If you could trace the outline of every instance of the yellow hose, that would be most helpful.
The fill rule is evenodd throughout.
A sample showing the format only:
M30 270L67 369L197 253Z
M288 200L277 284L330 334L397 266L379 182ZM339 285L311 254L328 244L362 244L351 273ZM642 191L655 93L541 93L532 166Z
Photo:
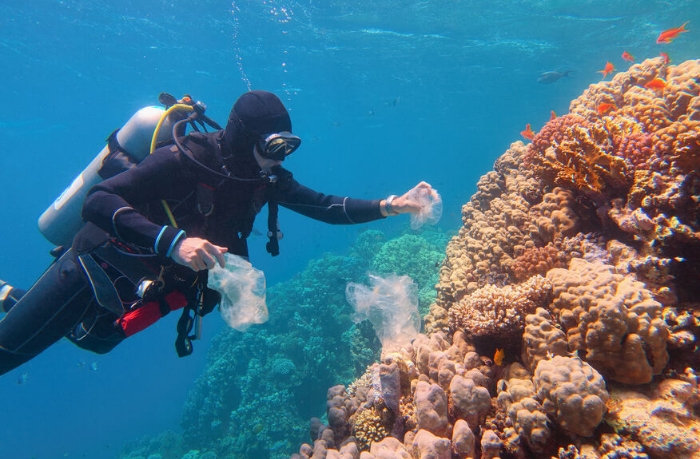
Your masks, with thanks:
M150 152L152 153L154 151L157 144L157 140L160 130L165 119L169 116L171 112L176 111L181 111L190 112L194 111L193 107L183 104L177 104L172 106L163 114L156 127L152 139Z
M190 112L194 111L193 107L183 104L176 104L167 109L160 119L154 131L151 144L150 153L153 153L156 147L157 143L157 139L161 128L163 124L165 119L174 111L179 111ZM170 222L173 227L178 228L177 224L170 208L166 201L163 199L161 202L165 212Z

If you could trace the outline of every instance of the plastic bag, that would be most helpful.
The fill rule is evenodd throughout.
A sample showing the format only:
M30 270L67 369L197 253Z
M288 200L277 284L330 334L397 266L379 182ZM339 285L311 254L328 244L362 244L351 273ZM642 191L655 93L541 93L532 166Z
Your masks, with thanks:
M356 323L366 319L370 320L378 337L382 343L383 351L392 350L409 343L420 331L421 321L418 309L417 287L410 277L392 274L385 278L370 274L370 286L348 282L346 289L346 300L356 309L353 318Z
M442 215L442 202L441 197L436 190L433 197L428 189L420 187L416 187L409 191L407 198L420 204L421 208L417 213L411 213L411 228L417 230L427 223L433 225L439 221Z
M222 296L220 311L223 319L229 326L243 333L251 324L260 324L266 322L269 316L266 304L266 282L263 272L253 267L251 263L239 256L225 253L226 267L222 268L217 265L209 271L208 280L208 287L219 291Z

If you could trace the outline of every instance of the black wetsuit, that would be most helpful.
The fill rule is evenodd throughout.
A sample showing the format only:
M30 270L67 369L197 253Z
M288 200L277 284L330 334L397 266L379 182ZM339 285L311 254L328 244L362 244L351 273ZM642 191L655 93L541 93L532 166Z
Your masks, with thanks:
M73 246L56 261L0 322L0 375L35 357L64 335L82 348L101 353L108 352L126 336L115 323L120 311L107 309L97 301L95 284L88 281L85 265L97 262L113 282L125 309L137 299L133 292L136 281L144 275L156 276L161 266L174 265L176 269L194 274L191 270L174 264L169 257L174 245L183 237L200 237L227 248L233 254L248 256L246 239L252 230L255 217L265 204L277 204L309 217L333 224L348 224L368 222L382 218L379 200L362 200L321 194L299 184L288 171L280 167L272 169L277 181L260 177L260 169L247 158L244 162L223 158L221 143L224 131L205 134L195 133L182 140L189 154L183 154L174 145L159 148L138 165L98 184L90 190L83 207L83 218L88 222L75 238ZM177 223L177 228L171 225L161 200L166 201Z

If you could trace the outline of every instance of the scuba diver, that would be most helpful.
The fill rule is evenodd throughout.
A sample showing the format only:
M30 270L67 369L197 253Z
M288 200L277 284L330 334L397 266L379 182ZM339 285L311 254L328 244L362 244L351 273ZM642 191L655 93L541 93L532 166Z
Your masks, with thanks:
M108 157L122 163L109 177L90 188L82 204L82 226L68 248L58 247L51 252L57 258L27 292L0 281L0 312L7 313L0 323L0 375L32 359L64 336L82 349L106 354L124 339L142 330L173 310L184 309L177 325L176 350L181 357L192 353L193 328L201 317L213 310L222 296L207 287L207 271L216 265L225 266L224 252L248 258L247 238L253 230L254 220L265 204L268 208L267 252L276 257L279 253L278 205L309 217L332 224L359 224L400 214L420 212L421 204L407 194L372 201L322 194L299 184L281 164L300 146L302 140L293 134L290 116L280 99L270 92L252 91L244 94L234 103L226 127L212 132L184 132L185 123L195 126L200 109L174 123L172 140L137 163L130 162L114 133L109 140ZM435 198L439 197L429 184L422 182L413 188Z

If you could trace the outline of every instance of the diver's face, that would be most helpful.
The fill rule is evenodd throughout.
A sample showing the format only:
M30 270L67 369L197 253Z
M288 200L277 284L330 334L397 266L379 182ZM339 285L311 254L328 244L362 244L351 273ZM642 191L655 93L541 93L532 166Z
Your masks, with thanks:
M276 166L280 166L283 161L265 158L261 155L258 149L257 142L254 148L254 156L258 164L262 171L267 172L271 172L271 168Z

